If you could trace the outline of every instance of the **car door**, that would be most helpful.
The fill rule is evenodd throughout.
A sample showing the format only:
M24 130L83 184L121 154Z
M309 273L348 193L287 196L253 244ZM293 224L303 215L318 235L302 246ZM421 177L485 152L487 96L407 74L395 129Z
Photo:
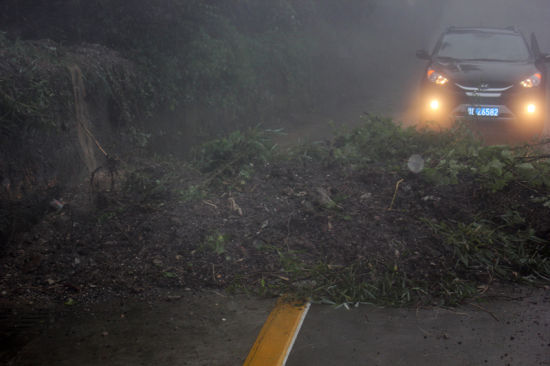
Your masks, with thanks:
M541 72L543 76L543 82L545 82L547 74L547 70L546 63L545 54L540 50L538 42L536 37L534 33L531 33L531 47L535 60L535 64L537 67Z

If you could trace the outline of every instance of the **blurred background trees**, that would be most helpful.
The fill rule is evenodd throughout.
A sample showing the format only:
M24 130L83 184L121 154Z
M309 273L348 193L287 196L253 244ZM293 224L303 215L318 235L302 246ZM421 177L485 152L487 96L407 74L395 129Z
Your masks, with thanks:
M0 29L8 38L26 40L49 39L66 47L88 44L99 44L114 50L135 64L142 79L139 94L146 98L127 98L141 102L134 107L140 109L141 121L135 123L148 130L176 130L181 134L198 133L203 135L285 117L289 112L310 111L320 104L339 103L351 97L361 98L356 71L344 66L350 56L345 50L346 34L357 33L368 20L373 8L369 1L297 0L158 0L142 1L108 0L4 0L0 8Z

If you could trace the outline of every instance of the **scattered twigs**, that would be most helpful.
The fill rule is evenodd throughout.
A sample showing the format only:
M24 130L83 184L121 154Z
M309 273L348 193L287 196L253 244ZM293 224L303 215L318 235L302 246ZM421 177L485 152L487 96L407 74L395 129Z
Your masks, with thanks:
M498 322L500 321L496 316L495 314L481 306L473 303L470 303L468 304L476 308L477 308L482 311L488 313L492 318Z
M289 249L289 245L290 231L290 226L292 218L294 214L294 211L292 211L289 216L287 222L287 234L285 239L284 242L287 247L287 249Z
M404 180L405 179L400 179L396 184L394 194L390 205L387 210L390 211L392 210L396 197L398 192L399 186Z
M539 155L520 157L515 158L524 162L530 162L547 159L550 159L550 154L541 154L543 155Z
M216 178L222 174L225 170L233 165L239 161L245 155L243 154L239 154L236 158L223 165L215 170L202 182L203 186L207 186Z
M203 200L202 202L207 205L212 207L216 209L218 209L218 206L210 201L208 200Z
M545 145L550 144L550 139L545 139L537 143L531 143L518 146L510 148L513 150L525 149L527 147L533 147Z
M98 148L104 155L105 157L109 158L109 154L106 152L97 139L93 134L85 125L85 124L80 121L79 123L86 133L92 140Z
M98 167L91 173L90 180L90 185L93 187L94 180L97 173L103 169L106 169L109 175L110 179L110 187L112 192L114 190L115 180L115 175L118 175L118 168L120 164L120 160L118 158L110 156L111 155L106 155L106 164Z

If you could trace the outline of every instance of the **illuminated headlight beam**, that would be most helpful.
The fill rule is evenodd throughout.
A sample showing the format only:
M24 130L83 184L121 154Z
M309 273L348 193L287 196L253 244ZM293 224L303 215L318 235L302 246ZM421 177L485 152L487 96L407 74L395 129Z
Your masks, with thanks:
M431 100L429 105L431 110L435 111L439 109L440 108L440 104L438 100L436 99L432 100Z

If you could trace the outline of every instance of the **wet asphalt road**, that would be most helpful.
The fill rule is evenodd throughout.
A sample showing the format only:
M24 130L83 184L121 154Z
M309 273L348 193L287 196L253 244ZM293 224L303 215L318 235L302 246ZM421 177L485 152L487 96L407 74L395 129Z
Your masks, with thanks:
M468 305L455 309L389 309L363 305L350 310L342 308L336 310L328 306L312 306L286 366L317 365L421 366L430 365L466 366L493 365L542 366L550 364L550 290L540 290L526 296L516 293L517 300L500 301Z

